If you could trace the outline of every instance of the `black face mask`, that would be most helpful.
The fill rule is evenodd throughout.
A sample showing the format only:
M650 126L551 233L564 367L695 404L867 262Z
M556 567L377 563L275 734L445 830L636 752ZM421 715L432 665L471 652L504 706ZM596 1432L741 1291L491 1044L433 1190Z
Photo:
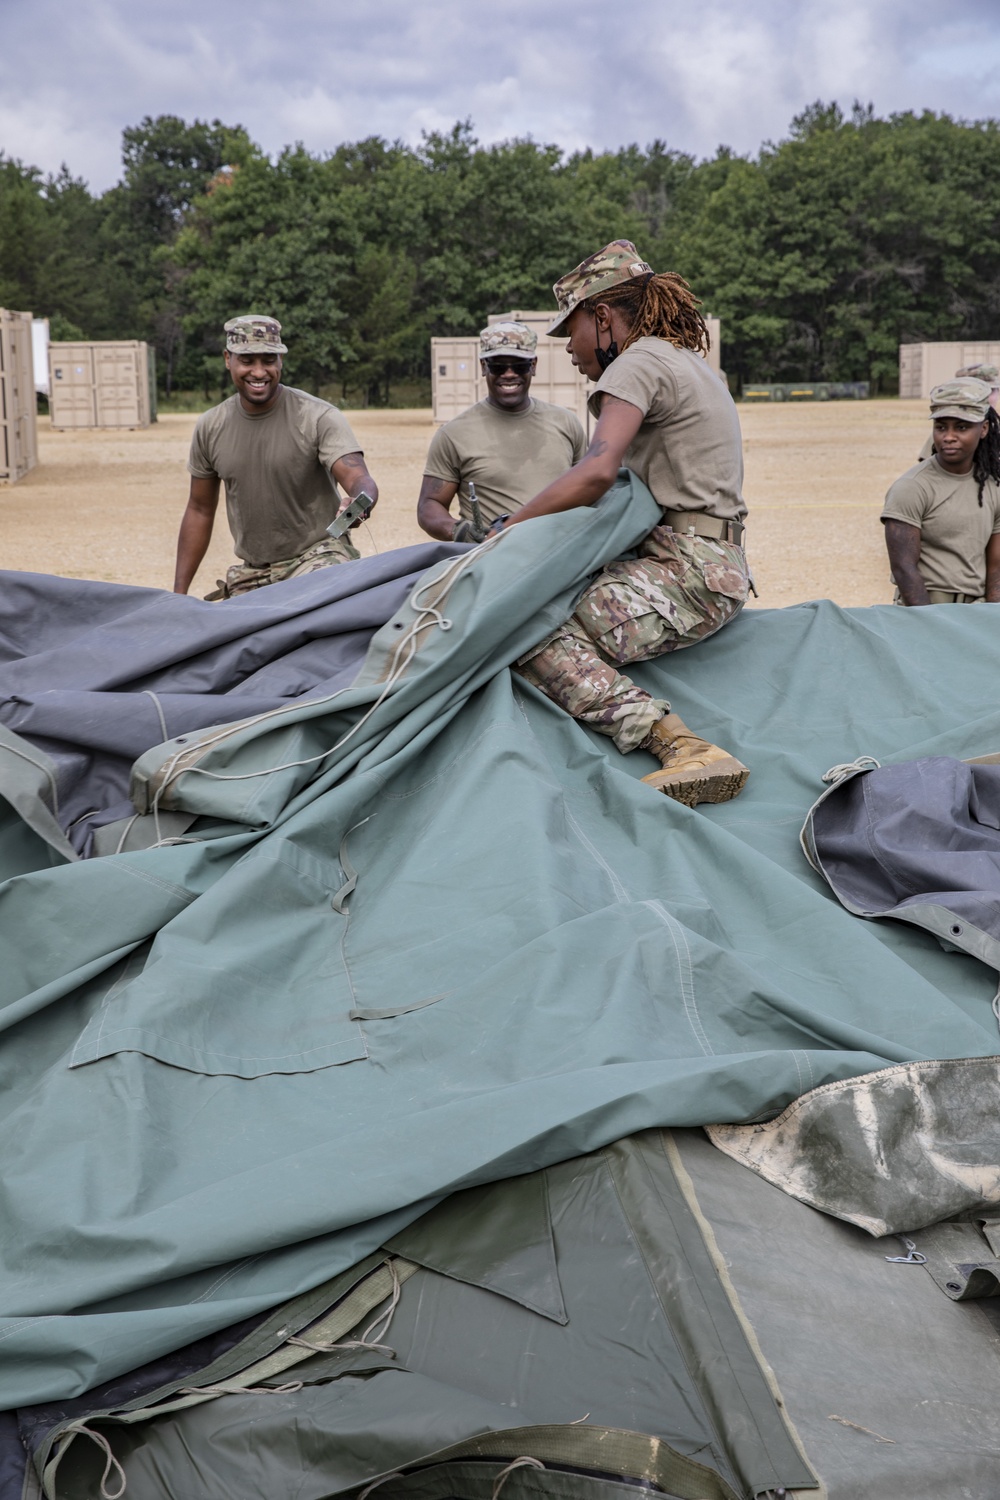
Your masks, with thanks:
M607 350L602 349L599 342L600 336L597 320L597 315L595 311L595 336L598 341L594 351L596 359L602 371L606 370L619 354L619 349L616 341L612 338Z

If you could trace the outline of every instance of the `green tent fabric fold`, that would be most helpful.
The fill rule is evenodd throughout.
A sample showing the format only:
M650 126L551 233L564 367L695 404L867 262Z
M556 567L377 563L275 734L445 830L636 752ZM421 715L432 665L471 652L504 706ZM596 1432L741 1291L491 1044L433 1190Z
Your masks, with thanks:
M135 768L136 798L198 818L180 843L51 867L50 849L33 833L37 867L26 871L23 840L0 895L5 1237L0 1275L0 1401L5 1406L68 1395L308 1289L362 1258L447 1193L538 1170L652 1126L752 1121L775 1113L813 1086L921 1058L989 1055L998 1050L989 976L970 958L940 953L924 933L875 931L839 909L801 858L795 836L826 767L862 754L983 753L1000 744L1000 720L982 690L1000 667L1000 642L990 610L842 611L828 605L746 614L713 640L635 672L701 731L737 749L753 770L746 793L729 806L690 811L641 785L650 757L621 757L506 669L560 618L600 563L633 545L652 522L651 498L626 479L598 506L518 527L418 593L378 635L360 678L343 694L148 751ZM414 653L390 683L398 640L422 622Z

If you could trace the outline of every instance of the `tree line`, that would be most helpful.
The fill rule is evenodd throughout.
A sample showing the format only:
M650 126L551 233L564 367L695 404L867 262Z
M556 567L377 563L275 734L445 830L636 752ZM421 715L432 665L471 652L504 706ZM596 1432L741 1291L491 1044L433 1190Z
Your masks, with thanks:
M97 196L65 167L53 177L0 152L0 304L50 317L53 338L141 338L154 343L164 389L218 389L222 323L240 311L267 311L279 317L287 333L289 378L313 391L332 386L374 405L389 402L394 384L427 378L430 336L474 333L494 311L552 306L551 282L612 237L630 237L656 269L680 270L723 327L723 363L735 390L746 380L869 379L877 392L895 390L901 341L1000 337L1000 185L997 120L965 122L927 111L878 118L870 107L815 103L792 121L786 138L745 157L724 148L700 161L657 140L649 147L569 153L524 138L482 146L466 121L411 146L374 137L316 156L297 144L271 160L241 127L159 116L124 131L121 182Z

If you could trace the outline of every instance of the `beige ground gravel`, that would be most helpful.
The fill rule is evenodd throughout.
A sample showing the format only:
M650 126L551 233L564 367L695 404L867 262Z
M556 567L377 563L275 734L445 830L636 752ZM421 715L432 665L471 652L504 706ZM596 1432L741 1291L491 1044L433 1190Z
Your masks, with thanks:
M888 602L892 595L878 515L887 485L914 462L928 428L925 402L879 400L739 407L746 453L746 495L750 508L748 549L763 607L778 607L824 596L851 606ZM185 462L195 415L169 414L145 431L54 432L47 418L39 422L40 465L15 486L0 487L0 559L3 567L158 587L171 585L176 534L188 489ZM435 429L429 411L355 411L348 414L382 492L370 525L353 534L364 555L426 540L416 523L415 506L425 452ZM209 553L192 590L204 595L234 559L221 507Z

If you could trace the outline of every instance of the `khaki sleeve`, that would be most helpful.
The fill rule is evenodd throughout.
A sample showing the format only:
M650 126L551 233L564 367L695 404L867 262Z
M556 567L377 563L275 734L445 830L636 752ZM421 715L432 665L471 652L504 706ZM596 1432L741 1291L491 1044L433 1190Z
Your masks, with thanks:
M992 485L993 493L993 501L994 519L991 534L994 535L1000 532L1000 485L996 484Z
M329 405L321 412L317 424L317 453L322 464L328 469L336 462L347 454L364 452L344 414L336 407Z
M455 444L448 432L446 424L438 429L431 441L423 469L423 473L434 478L459 484L462 477L461 461Z
M568 436L570 440L572 451L572 465L578 464L583 457L587 448L587 442L583 427L575 417L570 414L570 421L568 429Z
M656 360L644 357L644 351L637 349L627 350L616 359L601 376L596 387L597 392L619 398L638 408L645 418L655 407L658 418L666 415L675 405L672 376Z
M196 424L192 437L187 464L187 470L194 478L213 478L218 476L208 449L208 425L202 416Z
M926 508L926 500L921 486L909 474L894 483L887 493L880 519L884 522L888 519L899 520L920 529L923 525Z

